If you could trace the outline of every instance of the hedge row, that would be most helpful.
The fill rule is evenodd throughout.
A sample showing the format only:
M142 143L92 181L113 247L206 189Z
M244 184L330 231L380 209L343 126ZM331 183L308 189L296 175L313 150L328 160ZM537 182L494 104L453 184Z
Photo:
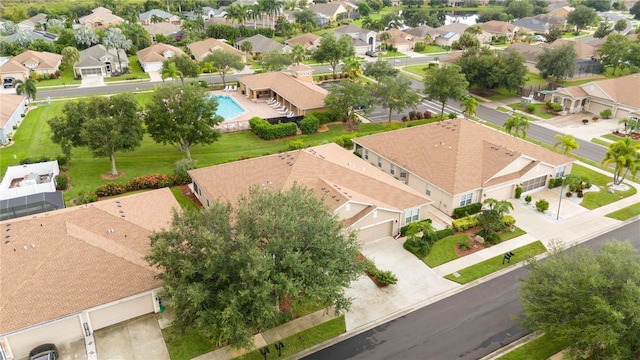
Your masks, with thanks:
M138 177L132 179L126 183L116 183L114 182L105 184L99 187L95 190L95 194L99 197L109 196L122 194L127 192L145 189L155 189L185 184L184 179L177 175L152 174Z
M249 124L253 132L259 137L265 140L270 140L289 136L293 136L297 134L297 126L294 122L288 123L280 123L272 125L267 121L258 117L254 117L249 120Z
M453 218L457 219L472 215L477 213L481 211L482 207L482 203L475 203L456 208L453 212Z
M551 189L558 187L562 185L562 178L550 178L549 181L548 188Z
M315 133L318 131L319 125L319 119L313 114L311 114L302 119L300 123L300 127L302 134L310 134Z

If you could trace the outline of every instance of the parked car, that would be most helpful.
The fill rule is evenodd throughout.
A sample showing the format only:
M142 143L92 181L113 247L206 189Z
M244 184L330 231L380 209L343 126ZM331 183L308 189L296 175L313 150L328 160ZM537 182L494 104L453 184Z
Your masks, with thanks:
M5 89L10 88L11 88L15 85L13 83L14 79L12 78L4 78L3 81L3 86Z
M365 52L365 55L372 57L377 57L378 55L378 53L374 51L373 51L370 50Z
M29 356L29 360L58 360L58 350L54 344L44 344L37 347L30 351Z
M539 41L544 42L546 41L546 37L542 35L535 35L535 41Z

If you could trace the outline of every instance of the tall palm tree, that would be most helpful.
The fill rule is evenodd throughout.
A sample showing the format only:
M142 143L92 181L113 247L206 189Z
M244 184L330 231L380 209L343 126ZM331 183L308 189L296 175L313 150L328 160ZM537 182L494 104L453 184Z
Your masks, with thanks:
M491 198L488 198L483 201L483 204L488 206L490 210L494 210L495 211L501 216L507 214L512 210L514 209L512 203L506 200L502 200L502 201Z
M36 84L36 80L32 78L28 78L26 81L18 80L14 82L17 95L26 95L28 100L35 100L37 92Z
M257 28L257 19L262 17L263 13L263 10L259 3L255 3L257 4L250 5L247 14L247 18L251 20L253 20L254 29Z
M471 118L476 115L477 111L477 107L479 104L478 100L471 96L467 96L462 102L461 104L463 108L463 113L467 118Z
M640 132L640 121L635 119L631 119L627 117L626 117L619 119L618 123L624 125L625 134L629 135L633 132Z
M202 66L202 71L210 74L210 79L212 83L212 74L217 71L217 68L215 67L213 62L204 62Z
M295 44L291 51L292 58L297 64L298 65L305 59L306 51L299 43Z
M226 20L231 22L231 25L234 25L237 21L238 25L242 20L241 20L243 16L241 6L238 4L232 4L225 9L226 14L224 16Z
M640 144L634 144L629 136L611 144L608 149L602 162L603 165L608 166L612 164L615 165L613 182L616 186L622 183L629 172L634 178L640 166Z
M354 80L358 77L362 75L363 71L359 60L355 57L350 57L345 59L341 69L343 73L348 74L350 79Z
M513 135L517 137L520 133L522 138L526 138L526 132L529 128L530 125L528 120L525 116L519 115L515 115L507 119L507 121L504 125L506 132Z
M563 154L571 154L573 150L579 148L579 143L575 139L573 135L569 134L564 135L558 134L554 137L559 141L554 144L554 148L558 146L562 146L561 147Z
M386 41L390 39L391 37L390 33L389 33L385 31L380 34L380 39L383 44L385 48L386 50L387 48L387 46Z
M175 63L173 62L165 62L167 66L163 66L162 72L161 77L162 75L162 79L163 83L166 78L172 78L172 82L177 78L181 78L182 80L183 75L181 71L177 68Z

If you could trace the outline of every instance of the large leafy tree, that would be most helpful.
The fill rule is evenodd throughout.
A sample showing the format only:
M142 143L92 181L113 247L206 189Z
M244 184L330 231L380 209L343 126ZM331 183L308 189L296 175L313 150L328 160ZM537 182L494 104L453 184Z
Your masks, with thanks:
M631 46L631 42L628 37L618 34L610 34L600 49L597 50L601 60L602 64L609 67L613 67L612 75L615 75L617 68L624 68L625 64L625 60L628 56Z
M28 100L35 100L37 92L36 80L32 78L29 78L24 81L20 80L16 80L14 84L16 90L16 94L21 95L26 95Z
M562 150L563 154L571 154L573 150L579 148L579 144L576 140L574 136L570 134L556 134L555 139L559 141L554 144L554 148L560 146Z
M238 71L243 69L245 65L242 60L241 56L233 53L227 52L220 50L215 50L206 56L203 60L203 62L212 62L217 69L219 74L221 77L223 82L223 86L226 86L225 76L227 72L233 69Z
M424 81L424 93L429 100L436 101L441 103L441 117L444 116L444 109L447 101L451 99L460 100L466 95L469 84L459 66L455 65L441 65L443 66L427 69Z
M120 50L126 51L130 49L133 44L131 40L127 39L121 29L116 27L110 27L106 30L102 40L103 45L108 49L112 48L116 51L118 59L119 67L119 72L123 70L121 61Z
M543 261L532 260L529 264L530 272L522 281L521 299L525 316L521 323L531 331L542 331L554 338L562 339L570 344L567 354L571 359L636 359L640 357L640 323L637 318L640 306L640 257L637 250L628 242L614 241L603 244L599 250L582 246L572 251L555 251Z
M394 77L399 74L399 70L390 65L387 61L384 61L379 59L374 62L366 62L364 69L364 75L374 78L377 81L384 77Z
M410 88L411 82L408 78L401 76L396 77L383 77L378 83L373 85L373 95L379 105L389 110L388 115L388 119L390 122L393 110L400 112L408 108L415 107L422 98Z
M272 51L261 54L258 61L261 67L266 71L280 71L291 65L293 61L291 55L283 52L279 50L272 50Z
M622 183L628 173L635 177L640 166L640 144L634 144L630 137L625 137L625 138L609 145L609 147L602 162L606 166L613 164L615 165L613 182L616 186Z
M191 160L191 147L200 144L211 144L219 138L220 132L213 127L224 119L214 114L218 104L216 100L207 98L205 90L195 83L188 83L183 86L169 85L157 88L145 112L144 121L147 127L147 131L156 142L175 146L185 153L187 159Z
M639 20L640 20L640 2L637 2L629 9L629 13L634 16L634 19Z
M541 75L545 78L549 76L552 76L558 79L562 79L573 76L576 65L577 53L572 43L566 43L568 44L553 48L544 48L543 53L538 56L538 61L535 66L539 70Z
M329 109L337 118L346 118L348 127L352 129L356 116L356 111L359 110L366 112L370 111L372 100L373 100L371 90L368 85L362 83L343 80L339 85L332 85L330 92L325 98L325 104Z
M528 120L526 116L520 115L515 115L507 119L504 125L506 132L513 135L517 137L520 135L522 138L526 138L526 133L530 125Z
M164 75L164 70L170 66L171 64L175 64L175 67L178 72L176 75L180 78L182 83L184 83L184 78L186 77L195 78L199 75L200 71L198 64L194 61L189 56L185 54L185 55L174 56L168 59L163 62L163 67L162 72Z
M359 251L355 234L344 230L341 222L313 192L295 185L288 190L251 188L248 194L240 198L236 208L215 201L207 210L175 214L170 228L154 234L151 238L151 250L147 258L150 264L163 270L158 277L162 280L165 294L177 314L174 325L181 329L192 326L219 345L229 344L235 348L252 346L251 338L254 334L277 325L282 316L277 304L302 297L325 304L335 304L337 312L348 309L350 302L343 291L359 276L360 269L355 259Z
M67 67L72 66L79 61L80 56L79 55L79 51L74 47L68 46L62 49L62 54L63 58L62 62L66 68Z
M488 89L500 87L504 87L510 91L514 91L524 85L526 81L527 70L524 57L515 52L508 52L496 51L486 48L479 49L475 48L471 48L464 53L456 62L460 67L470 85L474 85L483 88Z
M331 66L333 75L335 75L337 66L344 58L355 56L355 51L351 43L352 39L348 35L344 35L337 40L332 34L327 34L321 39L320 46L313 52L312 57L315 62L328 62Z
M575 8L576 9L567 15L567 23L575 26L577 32L584 28L598 20L598 15L594 9L581 5L580 5Z

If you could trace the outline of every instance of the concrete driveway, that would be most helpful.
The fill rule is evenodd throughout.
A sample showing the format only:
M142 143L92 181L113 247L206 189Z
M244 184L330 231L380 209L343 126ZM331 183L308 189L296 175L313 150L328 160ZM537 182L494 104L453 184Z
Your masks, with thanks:
M346 315L346 323L347 331L355 329L374 322L382 323L384 318L399 311L404 310L460 285L441 277L415 256L402 247L402 242L391 237L386 237L363 246L362 254L374 261L378 269L391 271L398 277L398 283L379 289L368 277L364 276L353 282L347 292L347 296L353 299L352 306Z
M95 331L94 335L97 348L98 360L114 360L118 359L135 360L145 360L149 359L160 360L170 360L169 354L161 332L158 320L158 315L154 314L149 314L128 321Z
M104 77L100 76L86 76L82 78L81 83L81 88L85 88L96 87L105 86Z

